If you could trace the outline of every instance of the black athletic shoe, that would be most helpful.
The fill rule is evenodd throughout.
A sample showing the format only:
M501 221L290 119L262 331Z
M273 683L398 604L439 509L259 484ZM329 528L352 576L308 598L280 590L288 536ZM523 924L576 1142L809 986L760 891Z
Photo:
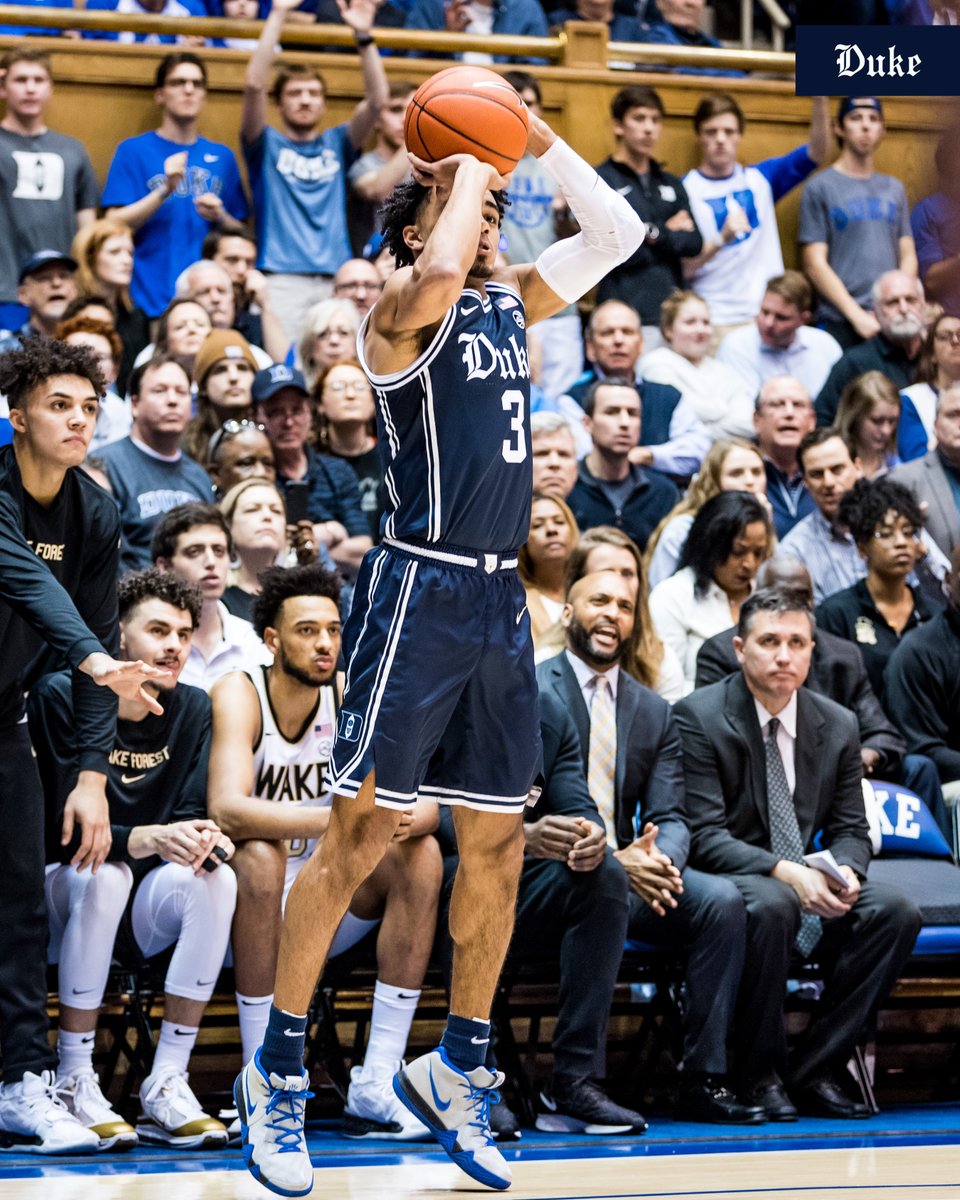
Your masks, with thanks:
M766 1122L766 1115L763 1107L741 1103L720 1077L702 1075L683 1079L674 1115L675 1120L709 1123L747 1125L758 1125Z
M522 1133L516 1116L504 1101L502 1100L489 1106L489 1122L492 1135L497 1142L505 1142L521 1140Z
M541 1092L540 1098L544 1110L536 1117L536 1129L548 1132L580 1132L588 1134L605 1135L630 1133L639 1134L647 1130L647 1123L642 1115L617 1104L608 1097L597 1084L588 1079L573 1081L555 1081L552 1095Z

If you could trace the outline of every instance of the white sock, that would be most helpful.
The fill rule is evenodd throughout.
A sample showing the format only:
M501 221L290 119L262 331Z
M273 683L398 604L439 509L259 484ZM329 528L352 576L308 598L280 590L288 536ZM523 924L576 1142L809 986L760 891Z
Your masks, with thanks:
M247 1063L252 1059L257 1049L262 1045L268 1022L274 994L263 996L248 996L235 992L238 1010L243 1062Z
M83 1068L92 1066L96 1035L96 1031L82 1032L73 1032L60 1029L58 1036L58 1077L63 1078Z
M190 1027L164 1019L161 1024L161 1030L151 1070L151 1076L170 1069L183 1073L187 1072L189 1058L197 1039L199 1029Z
M420 996L419 989L401 988L386 984L378 979L375 986L370 1033L363 1064L363 1076L368 1077L392 1076L404 1055L409 1034Z

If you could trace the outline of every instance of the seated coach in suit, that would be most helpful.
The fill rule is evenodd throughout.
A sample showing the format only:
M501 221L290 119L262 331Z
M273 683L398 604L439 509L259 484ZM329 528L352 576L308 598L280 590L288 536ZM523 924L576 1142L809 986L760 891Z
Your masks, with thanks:
M631 644L635 617L635 588L617 572L604 571L584 576L571 585L561 619L565 629L566 651L537 667L543 728L571 713L578 732L582 769L613 855L625 871L630 885L629 936L651 944L687 948L684 1061L677 1115L685 1119L725 1123L761 1123L765 1118L760 1108L742 1105L725 1085L727 1037L738 992L744 952L745 909L738 891L729 881L705 875L686 866L690 837L684 816L684 786L680 743L669 704L621 670L621 659Z
M950 825L939 777L933 760L924 754L907 753L907 744L884 711L868 679L862 657L855 643L818 628L805 686L852 711L857 719L864 776L900 784L921 795L946 837L950 837ZM733 647L737 629L733 627L705 641L697 655L696 688L719 681L741 670ZM779 556L765 561L757 576L758 587L781 587L802 593L813 608L813 587L807 567L791 556Z
M742 605L735 645L740 672L692 694L674 708L682 739L688 815L692 831L691 860L698 868L727 876L743 894L747 912L746 957L736 1023L742 1098L763 1105L770 1119L793 1119L797 1108L809 1115L852 1118L870 1115L866 1106L852 1099L844 1067L866 1022L892 986L914 945L922 921L915 905L895 888L865 881L871 853L860 783L862 770L856 717L836 703L804 687L813 650L814 620L805 595L779 589L759 589ZM788 1070L783 1006L793 947L823 968L825 989L790 1061L789 1097L781 1081ZM820 830L847 883L842 886L802 862Z

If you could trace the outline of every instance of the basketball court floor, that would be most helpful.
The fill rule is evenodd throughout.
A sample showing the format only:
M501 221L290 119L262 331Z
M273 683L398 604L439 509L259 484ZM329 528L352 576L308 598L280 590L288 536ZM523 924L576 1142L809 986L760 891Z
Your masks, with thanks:
M802 1120L793 1125L746 1131L657 1119L643 1138L585 1138L525 1132L523 1140L504 1150L514 1172L512 1200L859 1200L960 1200L960 1104L893 1108L866 1122ZM0 1158L0 1200L266 1200L269 1194L246 1173L238 1150L190 1154L145 1146L130 1154L46 1161L30 1156ZM309 1124L309 1145L316 1170L314 1200L442 1200L494 1194L467 1179L431 1144L409 1144L401 1149L389 1142L344 1140L330 1121Z

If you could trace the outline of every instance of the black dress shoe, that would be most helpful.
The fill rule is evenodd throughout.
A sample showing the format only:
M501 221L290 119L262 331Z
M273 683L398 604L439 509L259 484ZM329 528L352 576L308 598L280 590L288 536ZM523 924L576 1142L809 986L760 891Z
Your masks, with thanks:
M588 1079L569 1081L556 1079L554 1085L553 1094L541 1093L542 1111L536 1117L536 1129L548 1132L577 1132L600 1135L643 1133L647 1128L647 1122L641 1114L618 1104L608 1097L596 1083Z
M841 1084L833 1075L822 1075L811 1080L801 1088L795 1090L794 1098L800 1112L808 1116L844 1119L865 1119L872 1115L867 1105L850 1097Z
M766 1122L766 1113L762 1107L743 1103L728 1089L720 1078L707 1075L683 1080L673 1119L709 1123L748 1125L758 1125Z
M787 1122L796 1121L798 1116L797 1109L791 1101L781 1081L776 1076L770 1079L759 1081L743 1089L740 1094L740 1099L744 1104L760 1106L768 1121Z

